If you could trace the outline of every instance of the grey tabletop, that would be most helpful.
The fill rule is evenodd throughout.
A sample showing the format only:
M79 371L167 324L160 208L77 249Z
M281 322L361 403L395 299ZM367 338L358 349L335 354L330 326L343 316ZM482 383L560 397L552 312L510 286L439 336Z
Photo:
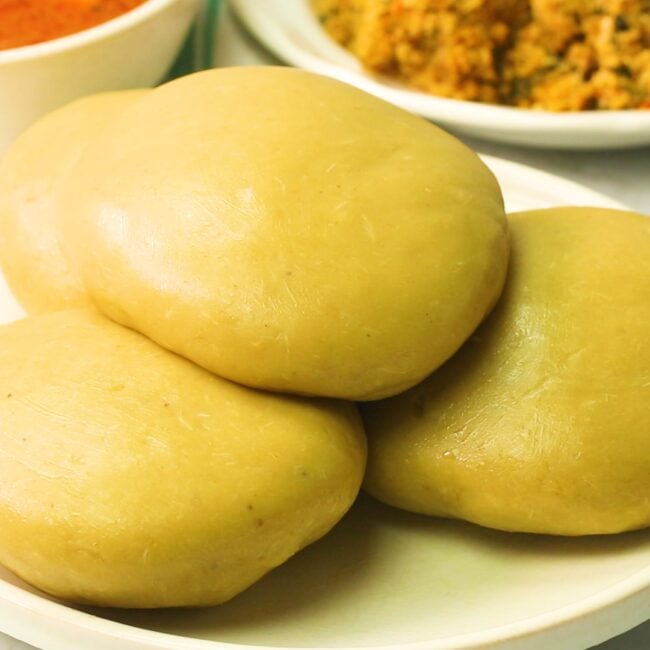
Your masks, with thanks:
M650 215L650 148L621 151L605 151L581 152L538 150L499 145L487 142L463 138L475 150L535 167L578 182L609 196L637 211ZM235 65L256 64L273 62L273 58L253 41L241 28L226 7L218 26L219 31L215 47L215 65ZM650 650L650 621L624 634L598 646L598 650ZM32 647L0 634L0 650L34 650Z

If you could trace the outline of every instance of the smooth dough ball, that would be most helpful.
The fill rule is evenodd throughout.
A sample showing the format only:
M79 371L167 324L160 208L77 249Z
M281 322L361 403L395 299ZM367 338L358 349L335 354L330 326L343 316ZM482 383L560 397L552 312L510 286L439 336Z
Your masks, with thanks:
M58 188L70 171L91 139L128 105L144 94L145 90L137 90L101 94L79 99L45 116L19 137L0 162L0 263L11 289L24 308L32 314L88 304L88 297L76 272L71 269L60 248L56 216Z
M86 153L69 188L64 228L66 244L94 301L104 313L221 376L249 385L273 390L363 400L395 394L415 384L448 358L477 326L500 293L507 264L508 243L500 191L494 177L474 153L452 137L423 120L342 83L295 69L266 67L212 70L182 78L155 90L115 121Z
M502 530L570 535L611 533L650 526L650 218L626 212L587 208L560 208L515 214L511 217L512 265L503 295L493 313L453 358L425 382L401 396L368 406L365 414L370 446L367 489L380 500L414 512L460 518Z
M161 348L144 337L87 310L71 310L35 317L0 327L0 563L43 591L77 603L133 608L208 605L226 601L329 530L352 504L360 485L365 463L365 438L354 404L275 395L240 386L222 379Z

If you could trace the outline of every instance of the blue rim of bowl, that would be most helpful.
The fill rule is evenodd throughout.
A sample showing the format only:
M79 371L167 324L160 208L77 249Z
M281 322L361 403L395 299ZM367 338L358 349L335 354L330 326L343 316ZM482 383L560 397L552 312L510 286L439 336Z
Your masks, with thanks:
M213 67L214 53L214 37L219 17L219 10L222 0L202 0L201 7L188 36L182 48L164 81L169 81L175 78L198 71Z

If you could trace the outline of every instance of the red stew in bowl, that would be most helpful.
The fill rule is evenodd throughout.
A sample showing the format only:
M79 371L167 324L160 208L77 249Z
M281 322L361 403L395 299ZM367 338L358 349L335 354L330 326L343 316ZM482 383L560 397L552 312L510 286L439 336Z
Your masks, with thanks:
M114 18L145 2L147 0L0 0L0 50L20 47L54 39L84 30Z

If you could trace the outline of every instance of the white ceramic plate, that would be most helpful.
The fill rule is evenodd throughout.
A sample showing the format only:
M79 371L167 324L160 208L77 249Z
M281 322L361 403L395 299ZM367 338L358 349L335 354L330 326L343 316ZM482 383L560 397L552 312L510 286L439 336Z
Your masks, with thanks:
M377 650L467 650L471 649L548 650L581 650L630 629L650 616L650 530L610 537L569 539L500 533L466 524L416 516L394 510L362 497L348 516L327 537L307 549L229 603L212 609L139 612L90 610L67 606L34 590L0 569L0 630L45 650L86 650L242 650L255 647L326 648L344 649L372 646ZM500 180L510 211L564 204L621 207L606 197L556 177L498 159L485 158ZM0 292L0 321L12 320L21 314L5 287Z
M357 60L327 36L312 13L307 0L230 0L231 5L248 28L264 45L282 60L299 67L342 80L413 112L428 118L447 128L494 141L549 148L576 149L591 149L636 147L650 144L650 110L596 111L573 113L557 113L512 108L436 97L417 91L409 90L400 85L365 72Z

